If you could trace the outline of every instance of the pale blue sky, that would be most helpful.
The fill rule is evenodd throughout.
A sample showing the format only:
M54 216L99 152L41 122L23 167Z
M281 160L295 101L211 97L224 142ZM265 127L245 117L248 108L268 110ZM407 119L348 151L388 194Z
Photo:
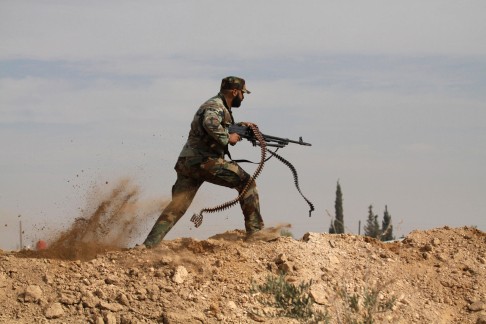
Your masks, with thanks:
M486 107L486 3L482 1L339 1L247 1L240 4L217 1L82 1L0 1L0 218L0 249L12 249L18 246L18 219L22 219L27 243L47 235L37 228L62 229L90 205L95 188L107 189L120 179L128 177L140 188L142 205L168 197L175 177L173 165L186 138L194 110L217 91L221 78L228 75L243 76L252 92L235 113L236 120L256 122L264 133L293 138L303 137L313 147L288 147L280 151L298 169L302 192L317 206L312 218L307 218L307 206L294 187L289 170L279 162L270 160L258 180L263 216L267 226L290 222L296 238L310 231L327 232L330 221L325 209L334 214L335 185L339 178L344 196L344 214L347 231L357 233L359 219L364 223L370 203L381 219L387 204L398 236L416 229L450 226L476 225L486 230ZM206 215L202 228L194 229L188 219L192 213L235 197L235 191L204 184L187 214L167 237L189 236L201 238L244 226L239 206L221 213ZM245 141L233 148L233 157L258 159L258 151ZM144 237L157 215L141 220ZM255 167L243 165L250 173Z

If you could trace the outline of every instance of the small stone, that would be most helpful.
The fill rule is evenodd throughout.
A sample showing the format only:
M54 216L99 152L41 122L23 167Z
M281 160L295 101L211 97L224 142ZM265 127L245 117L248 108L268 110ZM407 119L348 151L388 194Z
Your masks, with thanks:
M481 301L478 301L474 302L468 306L468 309L475 312L480 311L486 309L486 305L485 302Z
M79 302L79 298L75 296L70 294L62 293L59 300L62 304L67 305L71 305L78 304Z
M120 294L119 296L118 294L117 300L120 304L125 306L129 306L129 304L130 304L128 299L126 295L124 294Z
M117 322L116 316L113 313L109 312L107 313L106 313L104 317L105 321L105 324L116 324Z
M116 285L118 282L118 280L116 276L107 276L109 277L105 278L105 283L108 284Z
M87 293L83 294L82 299L83 306L86 308L95 308L98 303L99 303L99 299L96 297L90 292L85 292Z
M227 305L229 309L235 310L236 308L237 310L237 306L234 301L228 301Z
M432 243L432 245L436 247L441 244L441 243L440 239L436 238L434 238L431 243Z
M277 264L281 264L284 263L288 261L288 257L283 253L279 254L275 260L276 265Z
M210 305L210 311L215 315L219 314L220 313L220 309L218 304L216 303L214 303Z
M23 298L25 302L32 302L36 303L37 302L42 298L43 294L42 290L41 289L38 285L30 285L28 286L27 286L23 294Z
M56 302L47 307L44 314L47 319L53 319L61 317L64 315L64 311L61 304L57 302Z
M123 310L123 306L119 304L115 303L109 303L104 301L100 301L99 306L101 309L108 310L113 312L117 312Z
M185 280L188 275L188 273L187 269L183 266L178 266L175 270L172 278L173 282L177 283L178 284L182 284Z
M53 284L53 280L51 276L47 274L44 274L42 278L42 279L45 283L49 285Z
M310 291L310 295L314 300L317 304L322 305L327 305L328 303L327 297L323 290L312 287L311 287Z

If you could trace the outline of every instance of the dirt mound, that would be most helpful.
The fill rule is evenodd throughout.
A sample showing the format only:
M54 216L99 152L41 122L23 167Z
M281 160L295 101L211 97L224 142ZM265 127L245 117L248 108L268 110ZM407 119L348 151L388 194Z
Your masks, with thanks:
M0 322L32 323L36 322L71 323L256 323L298 323L329 319L332 324L371 319L379 323L484 323L486 307L486 234L473 228L445 228L413 232L401 242L383 243L363 236L308 233L300 241L287 236L247 240L243 232L235 230L201 241L185 238L164 242L154 249L135 249L103 252L89 260L65 260L39 255L35 257L13 252L0 254L0 302L2 306ZM278 301L284 300L285 307Z

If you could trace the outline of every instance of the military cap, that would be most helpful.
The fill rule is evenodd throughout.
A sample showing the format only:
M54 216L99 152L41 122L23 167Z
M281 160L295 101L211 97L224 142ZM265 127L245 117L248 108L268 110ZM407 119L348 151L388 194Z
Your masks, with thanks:
M223 77L221 84L221 90L231 90L236 89L240 90L245 93L251 93L247 88L246 90L245 81L245 80L241 78L233 76L229 76L224 78Z

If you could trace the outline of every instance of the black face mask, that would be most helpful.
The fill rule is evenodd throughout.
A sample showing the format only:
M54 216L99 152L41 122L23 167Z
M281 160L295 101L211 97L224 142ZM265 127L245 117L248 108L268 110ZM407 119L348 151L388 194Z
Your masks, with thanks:
M242 100L239 95L235 97L232 102L232 107L238 108L239 107L240 107Z

